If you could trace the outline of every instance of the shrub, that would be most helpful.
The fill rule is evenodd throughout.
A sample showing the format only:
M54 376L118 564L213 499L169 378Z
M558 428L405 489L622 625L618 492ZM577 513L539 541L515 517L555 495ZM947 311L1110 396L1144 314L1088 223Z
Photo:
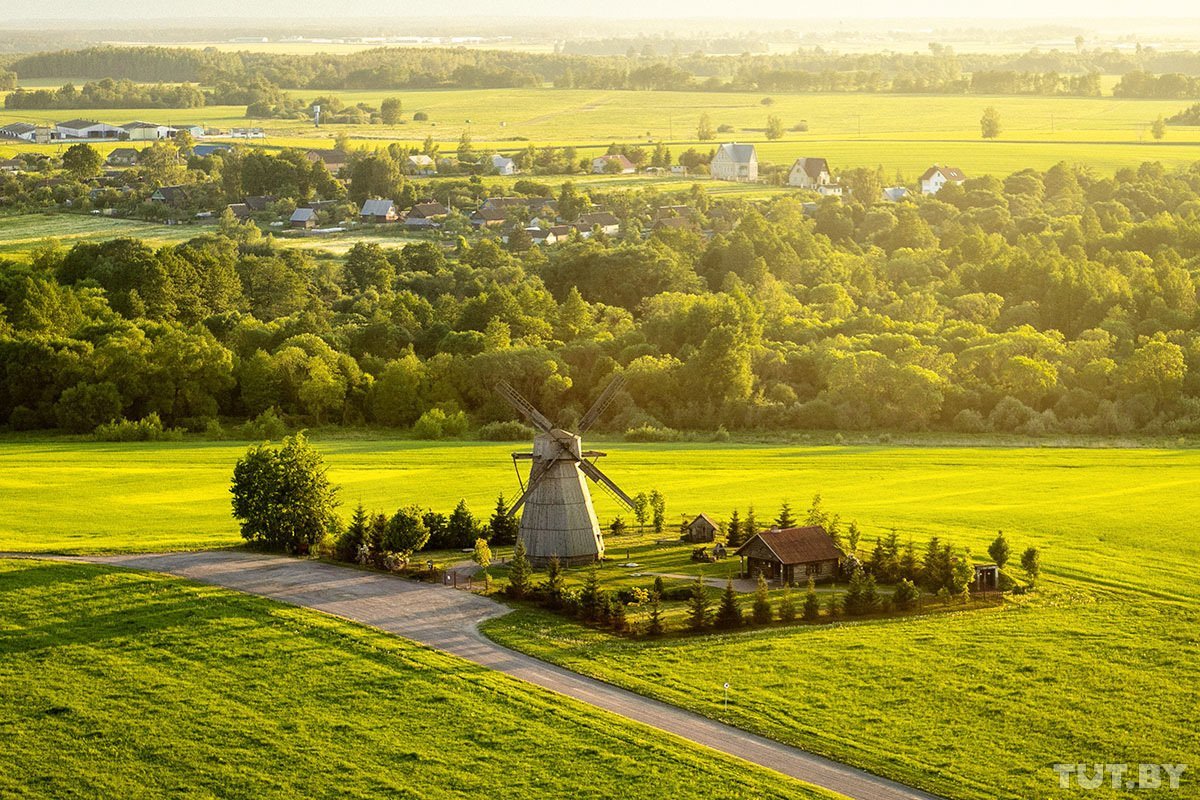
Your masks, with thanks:
M919 590L913 582L907 579L902 579L897 587L893 596L893 602L897 610L909 610L915 607L920 594Z
M287 432L287 427L274 408L268 408L252 420L247 422L241 426L240 433L242 438L250 440L265 440L269 441L283 438Z
M987 430L987 423L979 412L973 409L963 409L956 414L952 423L954 430L963 433L980 433Z
M629 442L671 442L680 440L679 431L666 427L657 427L649 425L642 426L625 430L624 439Z
M441 408L434 408L424 412L413 426L412 432L415 438L432 440L462 436L467 432L470 423L466 414L461 411L453 411L449 414Z
M229 436L219 420L214 418L208 420L203 432L205 439L212 441L225 440Z
M141 420L131 421L123 418L118 421L97 426L94 433L96 440L112 442L156 441L175 441L183 439L183 430L176 428L164 428L159 415L153 412Z
M532 439L536 434L533 428L516 421L501 421L488 423L479 428L479 439L486 441L524 441Z
M115 384L108 381L94 384L81 382L63 391L54 409L55 416L58 426L73 433L85 433L112 421L119 416L121 409L121 396Z

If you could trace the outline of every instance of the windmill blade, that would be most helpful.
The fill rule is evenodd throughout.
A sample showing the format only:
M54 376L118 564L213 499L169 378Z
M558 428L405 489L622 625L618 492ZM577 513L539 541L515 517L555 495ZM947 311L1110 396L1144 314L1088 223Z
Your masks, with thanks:
M577 463L582 471L595 482L601 484L614 494L618 499L630 508L634 508L634 501L610 479L593 464L586 461L582 460Z
M581 419L577 429L578 435L583 435L598 419L611 403L617 392L626 384L626 379L623 375L617 374Z
M495 387L496 391L516 410L537 428L544 432L548 432L554 427L550 420L539 411L507 382L502 380Z
M535 474L531 475L530 479L523 492L507 511L506 515L511 516L517 512L524 504L534 490L548 473L554 461L552 460L543 463L541 469Z

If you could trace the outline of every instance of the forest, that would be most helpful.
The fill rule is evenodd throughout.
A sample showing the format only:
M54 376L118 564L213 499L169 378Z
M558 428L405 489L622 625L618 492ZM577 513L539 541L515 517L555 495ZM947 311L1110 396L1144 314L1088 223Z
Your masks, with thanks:
M699 189L668 195L649 190L581 191L568 182L558 189L558 214L568 221L595 206L610 210L623 221L620 237L573 238L546 249L449 224L464 234L392 248L360 242L343 259L277 246L256 225L227 219L183 244L155 248L137 240L41 245L28 262L0 262L0 423L14 429L51 428L85 432L112 419L158 415L167 425L202 431L219 418L246 420L268 412L302 424L374 425L451 432L510 418L491 388L503 376L540 407L561 408L569 420L617 370L630 380L610 417L610 429L644 437L672 437L675 431L818 429L1180 434L1200 432L1200 338L1197 315L1200 245L1200 164L1173 173L1151 163L1105 176L1064 165L946 187L936 196L894 204L821 200L805 208L797 197L714 200ZM377 179L419 198L431 188L383 170L386 155L359 155L351 196ZM195 187L215 198L235 196L271 166L244 160ZM842 175L857 197L878 197L882 176L861 168ZM653 226L658 207L690 205L695 225ZM510 194L513 188L462 179L438 191ZM318 193L299 156L288 173L311 197ZM537 194L547 188L526 180L522 188ZM219 155L206 168L221 172Z
M932 44L928 53L836 54L816 48L777 54L746 52L735 55L676 54L665 57L646 50L613 55L475 50L444 48L381 48L345 55L226 52L181 48L104 46L36 54L13 59L5 66L23 80L83 75L130 81L244 85L256 80L278 87L319 91L448 88L518 88L550 84L562 88L731 91L836 91L1099 96L1101 74L1126 74L1119 95L1129 97L1185 97L1175 91L1200 73L1200 54L1189 52L1160 53L1149 48L1130 53L1103 50L1033 51L1022 54L959 54L948 48ZM1162 84L1153 81L1162 72Z

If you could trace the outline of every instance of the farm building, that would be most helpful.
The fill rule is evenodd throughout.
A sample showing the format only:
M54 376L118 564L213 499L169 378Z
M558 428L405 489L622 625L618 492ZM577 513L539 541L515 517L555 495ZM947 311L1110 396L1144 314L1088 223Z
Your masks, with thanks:
M720 145L709 166L711 176L715 179L720 180L744 182L752 182L758 180L758 161L755 146L748 144L726 143Z
M404 170L407 174L419 176L431 176L437 174L437 168L436 163L433 158L427 155L412 155L407 158L404 165Z
M744 559L744 573L749 577L757 577L760 573L768 580L788 584L806 581L810 577L816 581L832 579L836 577L844 555L827 531L821 526L775 528L755 534L735 552Z
M882 199L886 202L898 202L909 197L909 190L901 186L895 186L893 187L885 187L882 191Z
M636 172L636 167L627 157L621 154L606 155L593 159L591 163L591 172L595 174L630 174Z
M841 196L843 187L832 176L826 159L822 158L807 157L796 159L789 172L788 179L789 186L816 191L822 195L833 196Z
M196 144L192 146L192 155L196 157L207 157L222 152L227 152L232 150L232 146L225 144Z
M111 151L106 159L106 163L111 166L136 166L138 162L139 152L136 148L128 147L119 147Z
M492 169L496 174L504 176L516 174L518 170L513 159L499 154L495 154L490 157L490 161Z
M17 173L23 171L24 167L24 162L17 159L0 159L0 172L7 173Z
M945 184L950 183L961 185L967 178L960 168L934 165L924 172L920 179L921 194L930 195L936 194Z
M603 233L610 236L617 235L620 230L620 220L609 211L596 211L580 215L578 225L581 231L590 232L597 228Z
M393 201L389 199L376 199L365 200L360 211L360 221L370 223L388 223L397 221L400 217Z
M991 591L996 591L999 587L999 567L995 564L980 564L974 566L974 575L970 590L974 592Z
M687 530L683 537L684 541L692 543L705 543L714 541L718 528L717 524L705 514L701 513L687 525Z
M337 176L342 169L348 164L348 158L346 153L340 150L333 149L331 150L310 150L306 152L305 157L311 163L322 162L331 174Z
M119 139L124 133L122 128L104 123L81 119L72 120L55 124L55 139Z
M417 204L411 208L405 217L404 223L406 227L415 228L436 228L449 213L448 209L439 202L428 202Z
M149 200L155 203L160 203L168 205L178 205L187 202L187 186L183 185L175 185L171 186L164 186L157 189L150 195Z
M120 138L132 141L151 141L165 139L175 134L175 129L166 125L137 121L133 121L120 126L122 132Z
M289 222L289 226L293 228L307 229L311 229L316 226L317 218L317 210L310 208L297 208L290 217Z
M17 122L0 127L0 139L18 140L34 142L38 128L33 124L21 122Z

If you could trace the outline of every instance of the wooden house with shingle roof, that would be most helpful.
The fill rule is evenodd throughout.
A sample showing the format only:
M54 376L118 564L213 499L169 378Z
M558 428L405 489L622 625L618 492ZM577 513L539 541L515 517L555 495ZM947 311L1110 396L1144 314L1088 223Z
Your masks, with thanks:
M768 581L777 581L782 585L806 582L810 577L817 581L835 579L845 555L822 525L781 529L775 528L757 533L744 543L736 552L745 562L743 573L754 579L761 573Z

